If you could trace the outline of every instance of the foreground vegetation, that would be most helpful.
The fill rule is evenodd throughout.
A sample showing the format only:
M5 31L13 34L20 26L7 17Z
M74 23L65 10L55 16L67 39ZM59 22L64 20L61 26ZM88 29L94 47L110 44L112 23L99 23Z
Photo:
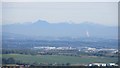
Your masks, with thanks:
M92 57L88 56L83 56L79 57L75 56L70 56L56 55L30 55L16 54L3 54L3 61L4 59L3 64L11 64L9 62L11 62L12 60L13 64L19 63L20 65L20 63L27 64L42 65L46 64L44 65L58 64L68 64L66 65L75 64L87 64L96 62L105 63L115 62L116 63L117 62L117 58L103 57L94 57L90 56ZM9 63L5 63L4 61L7 61Z

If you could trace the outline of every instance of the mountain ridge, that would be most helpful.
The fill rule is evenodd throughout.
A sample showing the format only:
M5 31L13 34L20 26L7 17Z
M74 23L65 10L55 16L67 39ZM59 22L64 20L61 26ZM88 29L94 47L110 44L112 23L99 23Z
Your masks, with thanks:
M1 29L5 32L8 32L17 34L21 34L31 36L41 36L45 37L43 36L58 37L67 37L65 36L72 37L88 37L87 34L89 34L91 38L92 37L107 38L117 38L117 27L106 26L104 25L93 23L89 22L85 22L78 24L70 23L72 24L68 23L50 23L44 20L37 20L37 21L25 24L19 24L3 25L2 28L4 29Z
M100 24L93 22L83 21L85 22L78 23L66 21L62 22L58 22L54 23L56 22L52 23L45 20L39 19L33 22L29 22L19 23L5 24L2 24L2 26L11 25L22 25L35 24L39 24L43 23L46 24L44 23L49 24L67 24L71 25L69 24L75 25L79 25L84 24L89 25L90 24L94 25L98 25L110 27L119 27L117 26L112 26Z

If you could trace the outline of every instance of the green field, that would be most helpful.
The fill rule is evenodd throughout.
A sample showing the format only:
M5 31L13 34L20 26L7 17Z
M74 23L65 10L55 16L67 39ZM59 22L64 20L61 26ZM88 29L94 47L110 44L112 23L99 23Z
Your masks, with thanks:
M79 64L85 64L97 62L108 63L113 62L117 62L117 58L102 57L86 57L88 56L84 57L80 57L70 56L65 56L51 55L29 55L15 54L3 54L3 56L1 57L6 58L10 58L11 57L15 59L15 60L19 60L24 63L31 63L29 64L36 63L64 63Z

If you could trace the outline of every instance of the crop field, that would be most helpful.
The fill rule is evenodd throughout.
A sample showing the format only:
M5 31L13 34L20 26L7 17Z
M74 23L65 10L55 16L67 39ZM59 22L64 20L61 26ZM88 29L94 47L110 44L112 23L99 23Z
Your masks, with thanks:
M86 56L82 57L71 56L67 56L53 55L30 55L16 54L3 54L2 57L5 58L10 58L11 57L15 59L16 60L18 60L23 63L29 63L30 64L35 63L39 63L37 64L42 63L64 63L79 64L86 64L90 63L99 62L104 63L117 62L117 58L103 57L90 57Z

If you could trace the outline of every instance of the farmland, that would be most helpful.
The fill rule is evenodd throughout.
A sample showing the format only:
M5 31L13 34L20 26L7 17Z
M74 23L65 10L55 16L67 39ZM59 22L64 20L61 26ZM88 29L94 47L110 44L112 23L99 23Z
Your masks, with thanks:
M31 64L35 63L38 64L42 63L51 64L57 63L58 64L64 64L68 63L73 64L87 64L97 62L106 63L113 62L117 62L117 58L103 57L97 57L83 56L79 57L75 56L70 56L56 55L30 55L16 54L3 54L3 56L1 57L8 58L14 58L16 60L21 62L22 63Z

